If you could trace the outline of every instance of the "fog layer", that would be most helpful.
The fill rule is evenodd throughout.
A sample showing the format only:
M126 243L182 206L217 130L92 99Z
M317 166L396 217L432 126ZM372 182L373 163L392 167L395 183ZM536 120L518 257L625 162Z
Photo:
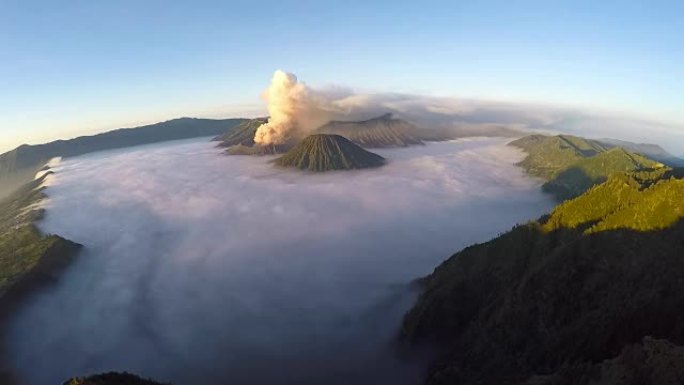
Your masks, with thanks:
M452 253L473 242L484 241L520 222L539 216L553 205L539 190L539 182L525 177L514 164L524 155L500 139L471 139L377 152L390 160L386 167L366 171L312 174L276 169L262 157L225 157L205 141L187 141L68 159L59 165L48 191L47 213L41 228L86 245L83 252L56 285L35 296L19 312L10 327L7 352L28 385L56 384L71 376L111 370L127 370L179 385L243 383L350 384L415 383L420 376L419 364L412 365L394 356L391 344L403 315L415 298L408 282L429 272Z

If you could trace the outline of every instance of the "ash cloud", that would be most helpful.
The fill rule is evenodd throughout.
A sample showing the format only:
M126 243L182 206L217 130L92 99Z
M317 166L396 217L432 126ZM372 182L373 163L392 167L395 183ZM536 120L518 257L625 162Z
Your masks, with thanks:
M222 156L209 142L189 141L124 150L67 159L57 166L52 185L48 188L47 217L41 225L46 232L59 234L85 245L84 251L55 285L36 296L17 313L9 328L8 355L28 385L60 383L72 375L123 369L179 385L240 383L263 384L408 384L420 382L422 361L397 357L392 346L402 316L416 298L408 282L430 272L436 265L463 246L488 239L522 221L537 217L554 204L540 193L539 182L525 177L514 164L524 155L500 139L471 139L377 152L391 161L382 169L309 175L276 169L264 158Z
M268 122L258 128L254 138L255 143L262 145L282 144L302 136L306 132L313 130L326 122L331 114L325 107L330 103L324 96L298 81L297 77L293 74L278 70L274 74L270 85L262 96L267 105L269 116Z

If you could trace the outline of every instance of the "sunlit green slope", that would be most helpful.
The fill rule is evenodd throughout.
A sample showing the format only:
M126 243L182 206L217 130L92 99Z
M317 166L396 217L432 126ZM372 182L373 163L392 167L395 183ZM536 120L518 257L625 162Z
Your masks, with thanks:
M414 344L435 342L444 349L427 377L428 384L518 384L522 385L655 383L668 378L680 381L684 378L684 281L681 277L684 269L684 182L679 171L662 168L657 170L614 174L607 181L560 205L549 215L537 221L518 226L488 242L469 247L452 256L421 282L423 291L415 306L406 316L403 327L404 339Z

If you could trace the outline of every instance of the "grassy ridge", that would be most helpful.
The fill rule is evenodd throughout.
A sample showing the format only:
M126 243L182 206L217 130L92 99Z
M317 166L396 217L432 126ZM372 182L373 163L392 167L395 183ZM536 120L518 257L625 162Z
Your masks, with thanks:
M403 327L403 337L411 342L438 341L444 349L441 358L432 369L427 382L431 384L538 384L639 383L656 375L678 379L674 383L684 381L684 312L684 282L681 278L684 263L684 182L679 172L663 168L659 170L617 174L575 199L565 202L541 220L518 226L489 242L469 247L449 258L423 281L424 291L415 306L406 316ZM629 352L653 348L648 336L660 339L661 350L648 350L649 359L629 356ZM660 373L641 373L649 367L659 367ZM681 358L669 364L671 356Z
M554 195L560 200L570 199L578 196L591 187L607 180L613 173L663 168L663 164L636 153L628 151L619 147L612 147L601 142L567 135L551 136L531 135L509 143L526 151L528 155L520 164L529 174L547 180L542 189Z
M365 150L343 137L338 135L332 135L318 134L307 137L297 146L275 161L277 165L285 167L294 167L303 170L319 172L338 170L344 170L357 169L381 166L385 164L385 160L380 156Z
M578 228L588 233L621 228L642 231L652 231L669 227L684 216L684 205L681 200L684 195L684 180L680 179L682 171L664 168L651 171L613 174L606 182L591 189L577 198L558 205L545 221L543 227L547 232L563 228Z

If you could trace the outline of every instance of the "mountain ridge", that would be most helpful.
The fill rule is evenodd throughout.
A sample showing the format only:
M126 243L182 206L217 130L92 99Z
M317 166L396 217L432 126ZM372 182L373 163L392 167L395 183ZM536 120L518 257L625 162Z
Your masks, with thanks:
M23 184L29 182L32 177L46 162L55 157L69 157L81 155L93 152L161 142L165 141L217 135L222 133L245 120L240 118L219 120L215 119L180 118L162 122L136 127L118 129L102 133L65 140L58 140L36 145L23 145L0 155L0 181L7 183L15 176L22 174L20 180L12 180L12 184L18 187Z
M648 143L639 143L610 138L602 138L596 140L610 146L615 146L624 148L633 152L638 153L671 167L684 167L684 159L675 156L667 151L659 145Z
M560 205L539 220L520 225L487 242L470 246L454 254L420 282L422 292L416 304L406 315L401 332L403 340L413 345L432 341L440 346L440 354L426 379L426 384L507 384L511 385L610 384L637 384L641 375L638 369L655 365L662 370L656 377L673 379L672 384L684 382L684 365L664 365L681 355L684 344L684 315L680 312L684 302L684 282L680 277L684 262L680 251L684 246L684 183L681 170L662 169L613 174L607 181ZM629 351L642 351L649 356L625 356Z
M530 135L508 143L525 151L527 155L519 164L530 175L544 179L545 183L541 188L546 192L552 194L560 201L576 197L591 187L604 182L612 173L662 168L666 165L620 147L607 145L597 141L569 135L546 136L542 135Z

